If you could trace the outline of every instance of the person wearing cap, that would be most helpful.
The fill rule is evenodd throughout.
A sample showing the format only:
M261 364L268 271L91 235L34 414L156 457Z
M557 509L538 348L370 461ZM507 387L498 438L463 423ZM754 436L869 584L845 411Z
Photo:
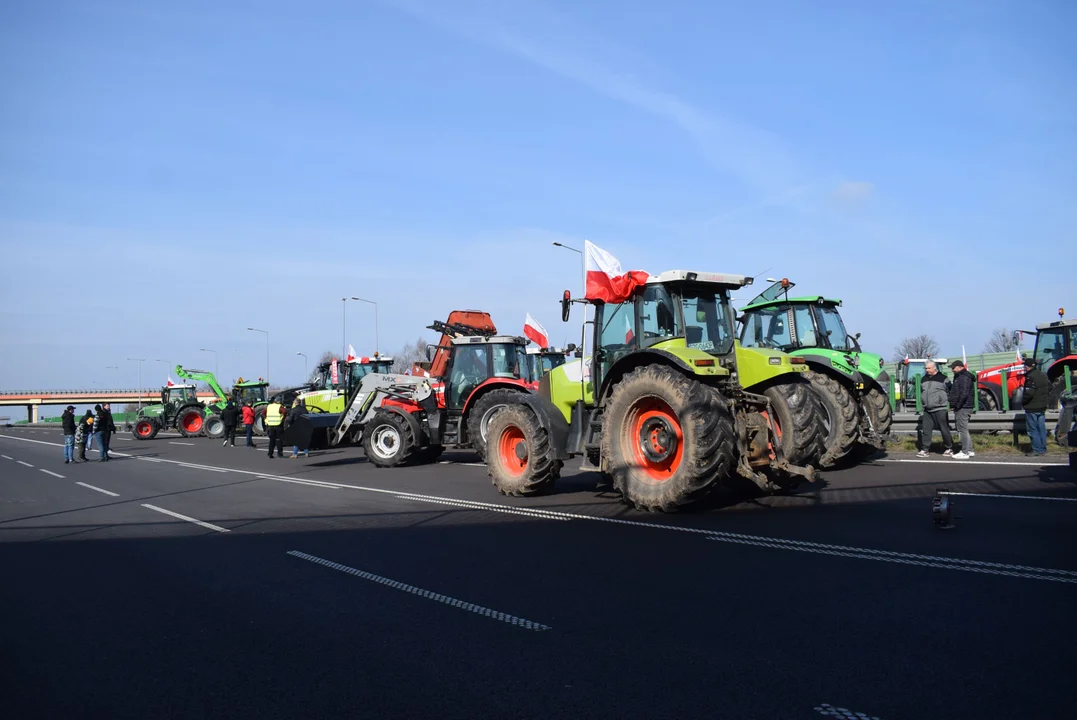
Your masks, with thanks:
M83 462L87 462L86 451L87 443L92 437L95 418L91 410L87 410L78 425L78 431L76 439L77 445L77 460Z
M61 419L62 427L64 438L64 463L67 464L74 461L76 426L74 415L75 406L69 404L62 414Z
M1026 430L1029 436L1032 448L1028 456L1042 456L1046 454L1046 445L1047 435L1045 419L1045 413L1048 401L1049 382L1045 373L1039 369L1038 364L1033 356L1025 356L1024 361L1026 371L1022 396L1022 405L1025 415Z
M954 373L951 387L948 394L949 404L955 415L956 430L961 442L961 449L952 455L953 459L963 460L974 456L973 448L969 426L969 422L974 409L974 394L976 390L975 379L961 360L954 360L950 366Z

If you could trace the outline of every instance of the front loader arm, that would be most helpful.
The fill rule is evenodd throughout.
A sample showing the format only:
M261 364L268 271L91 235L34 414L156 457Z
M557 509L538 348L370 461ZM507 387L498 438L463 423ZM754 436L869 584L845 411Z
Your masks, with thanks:
M192 369L185 369L180 365L176 365L175 372L180 378L206 382L214 393L222 400L227 400L228 396L220 386L212 372Z
M379 408L386 397L418 403L434 394L427 378L405 375L383 374L370 374L363 378L349 399L346 409L330 432L330 444L336 446L346 437L351 426L357 422L365 422L369 417L371 410Z

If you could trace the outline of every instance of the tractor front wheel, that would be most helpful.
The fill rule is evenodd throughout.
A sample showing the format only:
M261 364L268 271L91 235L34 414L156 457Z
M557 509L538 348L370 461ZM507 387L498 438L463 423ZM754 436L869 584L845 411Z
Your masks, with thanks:
M625 502L642 510L672 512L698 501L729 475L734 455L734 436L732 415L727 401L720 393L669 367L651 364L629 372L614 388L603 418L602 443L602 464L615 489L620 491Z
M177 415L176 426L181 435L185 437L197 437L202 433L205 422L205 417L204 412L201 408L193 407L181 408Z
M486 463L493 484L501 494L515 496L534 495L553 488L559 476L563 463L554 459L548 431L540 424L532 409L519 404L510 404L498 411L491 419L487 429L489 441Z
M132 432L134 438L138 440L151 440L156 436L160 428L156 421L151 418L141 417L136 419Z
M805 376L817 398L826 418L825 449L819 460L820 467L829 467L852 450L859 433L857 410L857 403L850 389L831 376L820 372L808 371Z
M787 382L769 387L762 393L769 399L775 414L781 447L785 460L793 465L804 466L818 464L825 450L824 446L826 435L824 421L825 415L809 383L799 379L795 382Z
M489 392L480 398L470 410L467 422L468 438L471 445L484 461L487 449L488 428L490 420L495 416L497 412L511 402L518 391L501 389Z
M995 397L989 390L982 388L978 388L977 391L978 395L979 409L981 411L997 411L999 408Z
M205 419L205 433L207 437L214 439L219 439L225 436L225 427L222 419L217 415L211 415Z
M407 420L395 413L386 411L378 411L364 429L363 436L363 449L368 460L377 467L392 467L404 464L410 459L416 448L412 429Z

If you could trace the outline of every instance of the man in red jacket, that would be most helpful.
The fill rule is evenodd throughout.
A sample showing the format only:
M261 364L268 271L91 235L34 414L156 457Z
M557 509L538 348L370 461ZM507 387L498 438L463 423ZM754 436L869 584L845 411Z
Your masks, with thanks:
M250 403L245 401L242 411L242 418L246 433L246 447L254 448L253 437L253 427L255 420L255 412Z

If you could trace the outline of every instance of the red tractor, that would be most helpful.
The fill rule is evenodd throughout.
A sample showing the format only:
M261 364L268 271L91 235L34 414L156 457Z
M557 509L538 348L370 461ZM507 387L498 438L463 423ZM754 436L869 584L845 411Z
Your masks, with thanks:
M1059 321L1037 325L1035 331L1017 331L1014 340L1019 342L1021 334L1036 335L1036 341L1033 356L1050 381L1049 409L1058 408L1059 399L1063 392L1077 384L1077 320L1064 320L1064 308L1059 308ZM988 391L980 393L981 410L996 410L1002 408L1002 372L1006 372L1006 391L1011 409L1020 407L1020 391L1024 386L1025 366L1018 355L1013 362L982 370L977 375L979 389Z

